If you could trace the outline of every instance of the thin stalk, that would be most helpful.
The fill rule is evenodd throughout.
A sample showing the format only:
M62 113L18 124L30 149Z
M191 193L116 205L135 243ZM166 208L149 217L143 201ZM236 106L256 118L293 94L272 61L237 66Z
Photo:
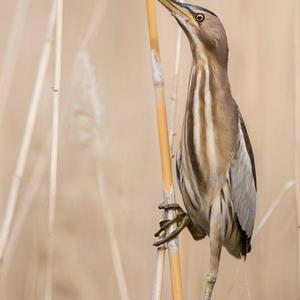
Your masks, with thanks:
M6 206L0 234L0 262L3 263L4 261L7 244L11 229L12 223L14 218L17 201L19 195L19 191L27 161L29 151L36 120L37 113L41 97L41 93L49 63L50 54L52 46L52 37L55 21L55 5L53 5L52 11L49 19L46 36L40 60L35 84L25 128L24 134L17 161L16 169L11 183Z
M88 27L87 32L83 40L81 45L81 49L86 49L88 46L90 42L95 35L97 31L100 27L100 22L101 22L109 2L108 0L97 1L96 7L93 10L93 14L90 20L89 26Z
M18 209L18 213L16 216L16 220L13 227L12 226L11 235L7 247L6 262L3 269L7 270L10 265L13 256L12 255L23 228L26 220L28 216L35 201L38 190L41 185L43 177L45 174L47 169L48 159L40 153L40 155L35 162L34 168L26 186L26 190L24 192L24 197L20 209ZM5 275L6 271L4 271Z
M153 82L156 98L157 117L161 160L163 182L164 196L164 201L167 203L175 203L175 197L173 185L172 171L170 153L167 118L165 102L163 77L161 69L160 53L159 46L154 4L154 0L146 0L147 7L148 21L149 34L152 63L152 70ZM178 239L175 239L168 243L170 270L172 285L173 300L179 300L183 299L182 283L180 265L179 248ZM171 210L167 212L167 218L171 219L175 216ZM157 251L164 251L164 247L160 247ZM176 225L169 229L172 231L176 228ZM154 291L159 289L155 286ZM160 283L154 282L155 285Z
M71 78L67 87L66 88L65 97L68 98L70 91L71 91L74 84L74 80L71 79L74 77L74 74L78 74L78 69L79 69L82 51L86 51L88 48L90 43L93 39L101 26L102 21L108 6L109 2L108 0L101 0L103 1L98 1L93 9L93 14L88 25L87 31L86 32L83 38L80 46L74 61L72 65L71 70L69 77L70 78Z
M156 263L155 270L155 274L153 286L152 295L152 300L159 300L161 299L162 289L163 277L164 273L165 259L165 247L163 246L164 247L159 247L157 251Z
M62 38L63 16L63 0L56 0L56 34L55 57L55 73L54 78L53 101L53 109L52 132L51 158L50 175L49 202L48 225L48 239L47 258L46 281L45 300L52 300L52 290L53 284L52 280L53 274L54 238L54 231L56 207L57 181L58 153L58 145L59 123L59 107L61 83L62 54Z
M273 215L274 210L276 209L281 202L281 201L285 199L284 197L289 190L295 186L296 182L293 180L289 180L284 186L283 188L275 199L272 204L266 212L259 223L257 225L254 231L252 240L254 240L255 239L257 235L267 223L272 215Z
M119 290L121 300L130 300L129 294L126 281L126 278L122 262L121 255L117 238L115 233L115 229L111 212L111 210L107 203L107 199L103 190L104 188L104 177L99 167L98 167L96 171L97 175L97 180L98 186L99 196L101 203L103 214L105 224L108 231L109 242L111 247L113 264L117 281L118 288Z
M295 36L294 38L295 46L295 103L295 153L294 151L295 159L295 171L296 188L295 195L297 206L297 223L298 245L298 297L300 297L300 15L299 11L300 7L299 0L295 0L295 28L294 32Z
M245 285L247 294L247 298L248 300L252 300L251 292L250 291L249 282L246 271L246 265L245 262L243 266L244 268L244 273L243 271Z
M46 172L46 168L49 160L40 154L35 162L35 164L23 194L23 198L15 218L15 221L11 231L10 237L7 245L5 259L5 263L1 271L3 278L6 278L14 258L16 247L25 223L33 205L36 199L36 195L39 188L41 184L43 176ZM5 290L7 284L3 283L2 289ZM33 276L30 280L32 281Z
M2 122L3 114L6 105L10 90L11 86L16 63L17 63L18 53L20 50L20 45L22 40L25 22L26 21L28 9L30 1L28 0L19 0L16 7L14 16L7 44L4 55L3 62L0 74L0 123Z

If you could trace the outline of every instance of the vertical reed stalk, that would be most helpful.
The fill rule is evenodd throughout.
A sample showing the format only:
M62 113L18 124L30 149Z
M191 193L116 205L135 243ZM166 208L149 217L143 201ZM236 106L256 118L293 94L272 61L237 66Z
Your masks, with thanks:
M295 38L294 36L295 48L295 108L295 166L295 171L296 191L295 193L297 205L297 222L298 244L298 297L300 297L300 15L299 11L300 7L299 0L295 0L295 23L294 30Z
M62 54L62 37L63 15L63 0L56 0L56 29L55 62L54 89L53 87L53 109L52 132L51 158L50 175L49 202L48 225L48 239L47 258L46 281L45 300L52 300L53 274L53 267L54 245L54 231L56 206L57 178L58 154L58 145L59 123L59 106L61 82Z
M10 90L13 76L19 52L23 34L24 27L30 2L30 0L19 0L15 10L16 12L13 18L13 24L12 24L7 44L4 55L3 62L0 74L0 124L3 117L3 113L6 105Z
M179 78L179 68L181 51L182 33L179 27L177 35L176 48L175 66L173 79L172 96L170 97L169 108L170 117L169 120L169 138L170 152L173 158L174 148L174 138L176 135L175 127L177 104L177 97ZM156 270L154 282L154 287L152 296L152 300L160 300L161 298L162 286L164 270L165 258L165 248L159 248L157 253Z
M34 167L25 190L23 194L23 200L18 210L14 224L12 228L10 238L7 245L6 264L3 266L4 270L5 275L9 267L13 256L13 252L23 229L27 218L35 201L37 192L41 185L43 177L46 172L48 164L48 159L43 155L41 150L41 152L36 160Z
M101 26L101 21L102 21L106 11L108 7L109 1L107 0L103 0L101 1L97 1L94 8L93 9L93 14L90 19L87 30L83 38L80 46L74 61L72 65L70 74L69 76L71 79L65 89L65 98L67 99L72 88L74 84L74 79L73 81L74 74L78 74L78 69L79 69L82 51L86 51L88 48L89 44L95 36L97 32Z
M129 294L126 281L126 278L122 262L120 250L118 241L115 233L115 229L112 216L110 206L106 203L107 199L103 190L104 188L104 177L101 171L100 167L97 167L97 180L98 186L99 196L101 203L103 213L104 221L106 225L106 228L108 232L109 241L111 248L113 264L117 281L120 297L123 300L130 300ZM96 142L99 146L99 141ZM100 148L98 145L96 149Z
M38 108L40 102L42 89L48 67L50 54L52 46L52 37L55 21L55 5L53 5L52 11L49 19L46 36L39 64L37 76L35 82L34 90L32 95L30 107L26 123L23 138L18 157L15 172L11 183L6 206L0 234L0 262L3 263L8 240L10 233L13 220L15 214L15 210L19 193L19 191L27 161L30 146L35 125Z
M154 0L146 0L147 8L149 33L152 64L152 71L154 90L155 88L157 116L158 128L160 146L160 150L162 171L164 194L164 201L167 203L175 203L175 198L173 184L171 163L168 130L167 116L165 102L163 77L161 69L160 55L155 11L154 4ZM172 292L174 300L179 300L183 299L182 283L181 276L179 250L178 239L175 239L168 243L168 247L170 267L170 271L172 282ZM167 219L173 219L174 213L170 210L167 214ZM159 282L155 282L154 291L159 289ZM164 251L164 247L160 247L157 252ZM170 230L174 230L175 224ZM159 253L158 253L158 255L164 255Z
M26 195L21 199L23 200L20 204L20 208L19 208L15 218L14 224L11 231L10 237L7 244L5 259L5 263L2 268L1 272L2 278L6 278L15 257L16 247L20 237L21 232L24 228L25 221L26 221L34 202L36 194L41 184L43 176L45 173L48 161L44 156L40 155L35 162L34 168L31 174L25 189L23 195ZM5 292L5 291L8 286L5 282L1 282L1 291ZM36 268L37 262L35 261L33 266L30 267ZM28 297L25 299L31 299ZM28 280L32 280L32 278Z
M90 20L90 22L88 28L81 45L81 49L79 51L82 49L86 49L87 48L89 43L95 35L95 34L100 27L100 22L101 22L109 2L108 0L103 0L101 1L96 2L96 4L94 9L93 10L93 14Z

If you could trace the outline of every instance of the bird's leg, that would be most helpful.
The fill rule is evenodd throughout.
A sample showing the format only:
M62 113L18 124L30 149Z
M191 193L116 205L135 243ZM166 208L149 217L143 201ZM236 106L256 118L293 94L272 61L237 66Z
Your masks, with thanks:
M211 300L213 290L215 283L217 279L218 272L220 260L222 245L222 240L220 231L221 221L220 217L219 217L212 212L211 216L210 225L210 232L209 237L210 235L210 271L206 278L204 297L203 299L206 300Z

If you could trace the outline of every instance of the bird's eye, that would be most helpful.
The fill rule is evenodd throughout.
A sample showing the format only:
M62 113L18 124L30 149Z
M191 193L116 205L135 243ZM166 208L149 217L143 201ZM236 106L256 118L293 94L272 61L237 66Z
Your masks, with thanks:
M196 14L194 18L195 18L196 21L200 23L203 22L205 17L204 14L200 13L198 14Z

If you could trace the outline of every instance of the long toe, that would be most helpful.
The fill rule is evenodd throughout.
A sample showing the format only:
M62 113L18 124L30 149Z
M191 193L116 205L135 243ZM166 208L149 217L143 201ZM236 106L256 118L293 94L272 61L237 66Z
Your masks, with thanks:
M168 204L166 203L161 203L158 208L160 209L171 210L179 210L183 211L183 210L180 206L179 204L175 203Z

